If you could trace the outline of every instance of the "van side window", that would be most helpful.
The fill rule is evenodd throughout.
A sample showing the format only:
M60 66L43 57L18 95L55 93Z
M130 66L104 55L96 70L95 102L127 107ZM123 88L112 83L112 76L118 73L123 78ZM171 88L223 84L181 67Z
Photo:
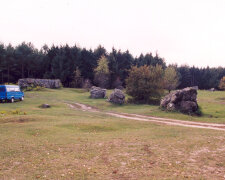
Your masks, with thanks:
M13 91L19 92L21 90L17 87L13 89L15 90Z
M7 92L11 92L11 88L6 88L7 90Z
M14 88L9 88L8 86L7 91L8 92L13 92L14 90Z
M7 92L20 92L20 91L19 87L7 87Z
M4 87L0 87L0 92L5 92L5 91Z

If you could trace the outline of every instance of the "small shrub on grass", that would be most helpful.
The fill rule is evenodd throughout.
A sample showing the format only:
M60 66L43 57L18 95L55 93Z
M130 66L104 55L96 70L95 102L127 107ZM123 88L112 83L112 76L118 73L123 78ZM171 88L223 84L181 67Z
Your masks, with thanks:
M196 112L197 117L198 116L202 116L203 115L202 111L202 107L200 106L198 106L198 110Z
M13 114L17 115L21 112L19 110L14 110L10 112Z
M17 110L5 111L0 111L0 115L4 115L2 116L7 115L27 115L27 113L20 110L21 109L15 109Z
M7 114L7 111L0 111L0 114L3 115Z

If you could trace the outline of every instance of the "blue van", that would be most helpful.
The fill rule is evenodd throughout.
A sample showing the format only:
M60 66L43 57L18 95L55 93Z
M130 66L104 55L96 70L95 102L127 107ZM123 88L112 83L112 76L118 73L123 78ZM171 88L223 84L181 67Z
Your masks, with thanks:
M24 93L21 91L19 86L15 85L0 85L0 100L1 102L6 101L13 103L16 99L17 100L23 101L24 99Z

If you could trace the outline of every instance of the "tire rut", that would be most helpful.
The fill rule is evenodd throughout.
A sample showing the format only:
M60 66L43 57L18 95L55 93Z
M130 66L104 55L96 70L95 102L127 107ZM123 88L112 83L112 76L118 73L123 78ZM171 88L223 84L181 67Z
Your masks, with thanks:
M93 112L103 113L103 114L115 117L126 119L136 120L140 121L151 122L161 124L186 127L196 128L209 129L216 130L225 131L225 124L207 123L197 122L180 120L164 118L149 116L142 115L136 114L121 113L109 112L104 112L94 107L89 106L84 104L79 103L75 103L71 104L70 103L66 103L70 108L84 111Z

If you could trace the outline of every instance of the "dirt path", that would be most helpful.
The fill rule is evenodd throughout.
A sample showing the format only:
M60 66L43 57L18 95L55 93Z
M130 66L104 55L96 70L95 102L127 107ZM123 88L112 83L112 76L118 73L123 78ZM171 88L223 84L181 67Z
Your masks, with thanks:
M180 126L186 127L199 128L208 129L225 131L225 124L207 123L195 122L179 120L165 118L161 118L157 117L147 116L135 114L122 113L108 112L103 112L99 110L98 109L84 104L78 103L70 104L66 103L69 107L74 109L91 112L95 112L102 113L115 117L126 119L130 119L134 120L151 122L169 125Z

